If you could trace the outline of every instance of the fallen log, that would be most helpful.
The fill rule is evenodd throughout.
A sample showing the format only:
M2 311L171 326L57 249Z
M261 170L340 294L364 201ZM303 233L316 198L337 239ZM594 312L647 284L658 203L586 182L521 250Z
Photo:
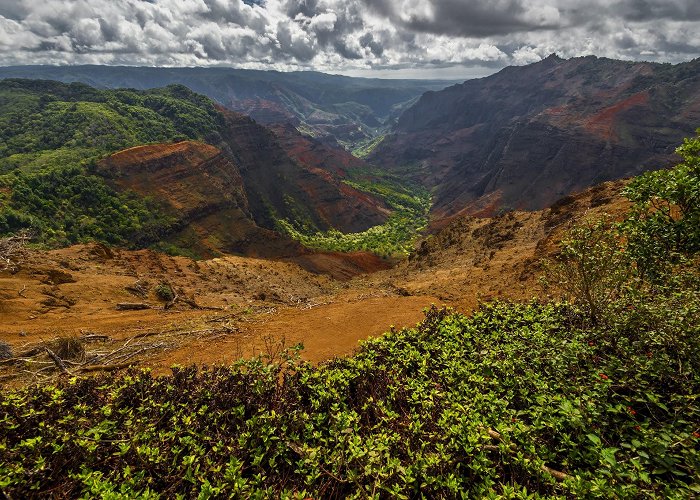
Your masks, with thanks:
M201 310L221 310L224 308L218 307L208 306L204 306L197 304L195 300L186 297L181 290L179 294L173 287L169 287L174 291L174 296L172 300L167 303L164 307L165 310L172 308L177 301L182 302L194 309Z
M571 476L565 473L551 468L543 464L540 469L548 473L557 479L561 481L571 477Z
M149 304L143 303L119 303L115 306L117 310L143 310L153 308Z
M134 339L154 336L165 333L161 331L152 331L150 332L145 332L139 333L133 336Z
M9 373L11 374L6 374L0 375L0 382L3 382L7 380L11 380L15 378L19 377L20 374L18 373Z
M180 299L186 304L195 309L200 310L222 310L225 308L213 306L203 306L199 304L197 304L195 300L184 298Z
M62 359L55 354L52 350L45 346L45 350L49 356L54 362L59 369L64 373L66 374L70 374Z
M97 334L87 334L82 336L80 338L83 342L99 341L105 342L110 340L112 339L107 335Z

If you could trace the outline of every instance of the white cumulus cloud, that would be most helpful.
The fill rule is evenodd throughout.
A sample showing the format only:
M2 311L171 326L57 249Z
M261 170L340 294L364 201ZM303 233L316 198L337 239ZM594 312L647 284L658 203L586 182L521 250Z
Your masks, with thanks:
M678 62L700 55L700 0L593 0L583 3L577 0L331 0L42 0L2 0L0 7L0 64L65 64L88 63L150 65L219 65L283 69L312 69L335 72L410 70L425 77L478 67L485 73L509 64L528 64L555 52L564 57L590 54L627 59L640 59Z

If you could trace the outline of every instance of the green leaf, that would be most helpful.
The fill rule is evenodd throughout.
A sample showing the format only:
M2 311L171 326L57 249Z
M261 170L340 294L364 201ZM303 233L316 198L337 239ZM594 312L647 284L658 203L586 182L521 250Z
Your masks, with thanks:
M587 434L587 438L596 445L598 446L601 445L601 441L599 437L597 435L593 434Z

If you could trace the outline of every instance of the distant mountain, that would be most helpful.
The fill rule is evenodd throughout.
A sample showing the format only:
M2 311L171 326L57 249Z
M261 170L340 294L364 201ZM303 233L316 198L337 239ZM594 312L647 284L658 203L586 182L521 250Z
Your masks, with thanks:
M333 229L345 232L362 231L385 221L391 212L381 199L343 183L343 173L327 166L342 163L348 153L327 147L327 165L299 161L288 155L275 134L250 118L228 110L179 84L145 91L127 90L98 90L81 83L66 84L50 81L10 79L0 82L0 236L29 226L35 229L41 242L58 246L89 240L140 247L150 245L208 255L223 251L269 256L284 256L302 252L300 245L273 232L281 219L310 232Z
M400 113L426 91L442 89L455 81L431 80L391 80L356 78L312 72L291 72L261 71L226 68L172 68L89 66L28 66L0 67L0 78L50 79L65 82L82 82L97 88L124 88L145 89L163 87L172 84L183 84L194 91L207 96L230 109L246 114L263 124L289 122L299 126L311 135L341 142L350 147L372 138L394 124Z
M635 175L645 170L664 167L674 162L673 149L700 126L700 59L676 65L618 61L590 56L565 60L553 55L540 62L522 67L509 67L492 76L468 81L437 92L426 92L417 103L402 114L393 134L385 138L371 154L369 160L397 171L412 165L414 176L433 191L433 215L438 219L459 213L490 214L504 208L541 209L563 196L603 181Z

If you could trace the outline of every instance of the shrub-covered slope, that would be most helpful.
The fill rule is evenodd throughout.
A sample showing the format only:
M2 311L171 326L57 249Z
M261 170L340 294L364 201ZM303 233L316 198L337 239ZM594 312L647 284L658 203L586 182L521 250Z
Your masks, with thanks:
M274 133L246 116L220 108L224 121L221 148L228 152L240 167L253 216L260 225L271 229L276 228L276 220L283 219L294 221L298 226L306 226L313 230L337 229L344 232L361 231L385 221L389 212L380 199L347 187L342 181L349 174L336 171L336 166L343 161L346 152L328 148L328 152L335 158L324 165L321 161L309 163L299 162L288 152Z
M516 306L503 303L485 306L469 318L433 308L419 326L367 342L355 356L316 368L293 360L274 365L262 360L198 372L195 368L176 370L173 376L154 378L149 374L133 372L118 379L96 378L74 380L55 387L38 387L1 395L0 485L9 496L134 494L254 496L387 497L516 495L638 497L687 497L699 489L698 408L698 315L688 331L671 322L663 325L695 342L689 348L693 357L683 359L651 333L649 340L614 349L571 307L533 304Z
M220 149L204 143L191 141L139 146L120 151L97 162L96 171L109 179L111 184L123 191L132 192L145 199L159 200L162 211L174 220L166 242L155 247L165 250L179 249L191 255L202 256L218 255L220 251L276 257L299 254L302 250L300 245L272 231L257 226L251 216L242 178L238 169Z

